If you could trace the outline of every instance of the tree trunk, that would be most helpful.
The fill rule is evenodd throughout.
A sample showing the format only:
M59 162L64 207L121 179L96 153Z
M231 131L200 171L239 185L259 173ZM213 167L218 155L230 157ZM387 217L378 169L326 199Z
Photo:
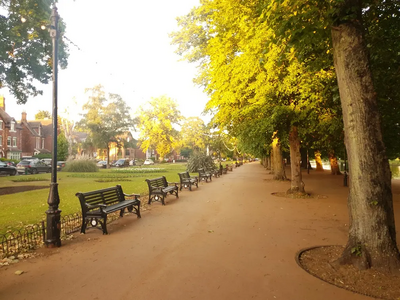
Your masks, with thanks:
M106 147L107 153L107 163L106 168L109 169L110 167L110 148L108 144L107 145L107 149Z
M272 148L270 152L270 174L274 174L274 149Z
M341 175L341 174L338 163L337 158L335 155L333 150L329 152L329 158L331 169L331 174L334 175Z
M274 174L273 172L273 179L276 180L286 180L285 170L284 167L282 154L279 140L277 137L273 138L272 148L273 154L273 162L272 162Z
M270 155L266 157L266 164L267 162L266 166L267 170L271 170L271 155Z
M301 161L301 168L306 169L307 169L308 165L307 164L308 162L307 157L308 159L307 154L308 150L304 148L302 148L300 149Z
M315 151L315 155L316 167L316 171L323 171L323 167L321 157L321 153L319 151Z
M301 166L300 141L298 134L298 130L297 127L293 126L290 131L289 135L290 151L291 177L291 188L287 192L288 194L301 193L305 193L304 188L304 184L302 180Z
M361 6L358 2L348 0L343 3L348 6L353 5L358 5L358 14L356 20L346 20L331 30L334 52L334 61L340 94L343 114L346 147L348 156L350 181L348 203L350 222L348 242L339 262L343 264L352 264L362 269L373 267L386 271L398 272L400 268L400 257L396 242L396 236L391 187L391 174L383 143L376 96L370 71L367 50L364 40L361 19ZM347 7L344 7L338 16L345 16Z

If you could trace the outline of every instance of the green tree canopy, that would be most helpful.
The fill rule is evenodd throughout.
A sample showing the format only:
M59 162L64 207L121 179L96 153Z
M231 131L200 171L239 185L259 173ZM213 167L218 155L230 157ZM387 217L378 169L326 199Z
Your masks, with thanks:
M57 156L58 160L63 161L67 160L69 152L69 145L64 133L62 132L58 135L57 142Z
M49 118L50 120L52 117L51 113L49 111L41 110L36 114L35 115L35 119L38 120Z
M88 132L92 143L99 148L107 149L107 157L109 162L110 142L119 143L118 137L133 128L134 122L130 114L130 109L122 98L116 94L111 94L106 95L101 84L92 88L85 90L89 95L89 101L82 106L83 112L81 121L78 122L77 127Z
M35 87L34 80L40 83L47 83L51 77L52 69L52 42L49 33L41 28L48 25L51 13L51 5L54 1L48 0L36 1L14 0L0 0L0 35L1 39L0 48L0 88L7 88L15 97L18 103L25 104L30 96L34 96L43 93ZM61 31L59 42L59 62L62 68L67 66L68 48L63 38L63 34L65 30L65 24L60 20L59 30Z
M141 143L141 147L145 152L149 149L155 149L160 156L160 160L163 160L163 158L174 150L180 147L180 139L178 130L173 126L179 124L179 122L182 118L176 102L165 95L157 98L153 98L147 103L139 108L138 113L138 127L140 131L140 136L139 140Z
M182 143L184 147L190 148L196 151L204 150L206 145L205 146L206 136L206 127L203 120L198 117L191 117L185 119L181 127L181 133Z

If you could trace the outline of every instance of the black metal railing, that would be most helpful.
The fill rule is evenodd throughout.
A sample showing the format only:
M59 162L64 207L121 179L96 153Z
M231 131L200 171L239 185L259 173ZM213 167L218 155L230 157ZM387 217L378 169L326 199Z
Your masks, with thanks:
M29 225L24 228L15 230L10 230L4 234L0 234L0 257L5 257L11 255L29 251L35 249L40 246L43 242L45 233L44 221L40 222L42 223L37 224Z
M40 222L41 223L26 226L20 229L10 230L3 234L0 234L0 258L2 258L34 250L43 245L46 235L46 230L44 221ZM81 213L75 213L75 214L63 216L61 218L61 238L64 239L69 235L76 232L79 232L81 227L82 217ZM119 218L119 211L109 215L107 219L107 224Z

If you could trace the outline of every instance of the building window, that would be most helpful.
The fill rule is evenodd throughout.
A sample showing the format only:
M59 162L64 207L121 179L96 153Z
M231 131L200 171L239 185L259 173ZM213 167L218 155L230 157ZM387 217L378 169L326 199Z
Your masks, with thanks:
M17 147L17 137L13 137L13 147Z
M0 147L4 146L3 145L3 137L4 136L0 135Z
M11 144L11 137L9 137L11 136L7 137L7 146L9 146L10 148Z
M43 138L42 141L42 149L46 148L44 146L44 144L45 140Z
M35 147L36 149L40 149L40 137L36 137L36 143Z
M3 120L0 120L0 130L3 130Z
M11 122L11 126L10 131L13 131L14 133L15 129L15 123L13 122Z
M21 153L19 152L11 152L11 151L7 153L7 159L19 160L21 157Z

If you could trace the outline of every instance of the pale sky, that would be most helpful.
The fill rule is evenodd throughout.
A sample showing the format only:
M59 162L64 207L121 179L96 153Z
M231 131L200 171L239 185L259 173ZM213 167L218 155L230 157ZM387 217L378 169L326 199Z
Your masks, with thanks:
M195 86L192 80L196 73L196 66L180 60L179 56L173 52L176 47L171 45L168 33L177 30L176 17L185 15L195 6L199 6L199 0L164 0L142 1L135 0L127 1L82 0L76 1L60 0L57 6L59 14L67 24L66 37L79 47L70 46L70 55L67 69L63 70L59 69L58 100L59 114L64 116L66 108L71 118L81 111L82 104L88 101L83 89L102 84L107 92L120 94L134 112L138 106L154 97L165 95L177 101L181 112L185 117L200 116L208 99L199 87ZM44 95L29 99L27 105L17 105L15 100L4 88L0 91L6 98L6 110L10 116L20 121L22 111L26 111L30 121L39 110L52 110L52 82L44 87ZM210 117L202 117L207 123ZM77 105L73 104L75 98Z

